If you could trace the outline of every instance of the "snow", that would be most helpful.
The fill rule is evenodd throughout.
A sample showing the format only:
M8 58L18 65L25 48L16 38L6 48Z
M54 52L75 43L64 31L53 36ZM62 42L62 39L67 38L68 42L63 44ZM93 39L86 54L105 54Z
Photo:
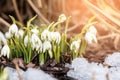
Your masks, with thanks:
M109 80L107 79L112 80L120 80L120 75L119 77L120 71L120 54L119 52L115 52L111 55L110 55L107 57L106 58L104 62L104 64L108 64L109 66L113 66L109 68L108 66L102 66L104 65L100 63L96 63L94 62L90 63L84 58L77 58L72 61L71 67L67 74L67 76L73 77L74 78L78 80Z
M23 80L56 80L56 79L47 74L41 70L30 68L28 68L27 71L20 70L20 74L21 74ZM11 68L9 67L4 68L9 71L8 72L8 73L10 80L19 80L18 74L16 70L16 69Z

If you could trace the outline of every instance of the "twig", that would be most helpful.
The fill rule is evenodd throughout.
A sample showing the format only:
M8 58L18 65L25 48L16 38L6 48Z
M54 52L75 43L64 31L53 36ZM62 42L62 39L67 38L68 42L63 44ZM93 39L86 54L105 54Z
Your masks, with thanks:
M0 16L0 22L4 24L8 27L10 26L10 24L2 18Z
M45 23L49 24L50 23L42 14L38 9L33 3L31 0L27 0L27 1L32 8L40 17Z
M38 6L40 8L42 8L42 1L41 0L37 0Z
M99 12L111 21L117 25L120 26L120 21L112 16L108 14L107 14L97 7L87 0L84 0L84 2L85 2L87 6L89 6L95 10Z
M16 65L15 63L16 70L18 74L19 78L19 80L23 80L21 74L20 75L20 70L17 63Z
M20 13L17 7L16 0L12 0L15 11L19 21L22 22L22 19L19 13Z
M21 74L20 75L20 70L18 65L18 61L19 60L15 59L13 61L14 64L19 77L19 80L23 80Z

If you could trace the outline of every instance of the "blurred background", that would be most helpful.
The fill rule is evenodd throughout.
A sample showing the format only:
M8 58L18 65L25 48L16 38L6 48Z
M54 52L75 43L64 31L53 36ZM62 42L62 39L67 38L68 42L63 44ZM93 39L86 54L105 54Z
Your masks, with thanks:
M38 16L34 23L38 25L38 26L42 23L50 24L52 21L57 21L58 16L63 13L68 17L68 16L72 16L72 18L71 18L68 30L68 35L74 35L78 33L79 33L82 28L92 16L96 16L95 22L96 20L97 22L97 24L93 25L97 28L98 32L97 36L98 40L98 43L96 44L88 45L86 52L84 56L85 57L92 61L102 62L107 55L113 53L111 52L120 51L120 4L120 0L0 0L0 31L5 32L9 27L12 22L9 16L10 15L14 17L17 20L23 23L24 24L26 24L27 20L28 20L37 14ZM62 27L64 28L64 24Z

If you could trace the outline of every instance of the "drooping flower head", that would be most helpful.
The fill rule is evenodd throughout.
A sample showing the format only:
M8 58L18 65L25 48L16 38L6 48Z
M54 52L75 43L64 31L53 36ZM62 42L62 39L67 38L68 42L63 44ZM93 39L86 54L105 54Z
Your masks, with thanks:
M53 57L52 50L52 44L48 41L44 41L43 46L43 52L44 54L47 50L51 59Z
M58 44L59 44L61 40L61 36L59 32L50 32L48 38L50 39L48 40L52 42L53 41Z
M80 47L81 40L79 39L77 40L72 42L70 46L70 49L76 53L76 51L77 53Z
M66 18L65 14L61 14L58 19L58 21L62 23L63 22L67 19Z
M8 59L10 54L10 49L8 45L6 43L6 46L5 44L1 50L1 52L0 56L3 56L1 55L6 56L7 56Z
M18 28L16 24L12 24L9 29L9 34L10 32L11 37L16 36L18 32Z
M94 26L90 26L89 28L89 32L95 35L97 34L97 31L95 27Z
M6 39L10 39L11 37L10 33L8 32L6 32L5 35Z
M45 51L49 50L47 51L52 50L52 46L50 42L49 41L45 41L43 44L43 52L47 52Z
M3 33L1 31L0 34L0 49L2 46L3 45L7 44L7 41Z
M41 33L41 38L43 41L48 40L48 38L50 31L46 29Z
M31 39L30 39L33 50L35 49L36 51L41 52L42 52L42 43L38 36L36 34L32 34Z
M98 43L97 42L97 39L95 35L90 32L87 32L85 35L85 39L88 43L89 44L93 43L94 42Z
M85 35L85 40L86 40L88 44L90 44L94 42L97 43L97 38L96 37L97 31L95 27L94 26L90 26L89 29L89 30Z

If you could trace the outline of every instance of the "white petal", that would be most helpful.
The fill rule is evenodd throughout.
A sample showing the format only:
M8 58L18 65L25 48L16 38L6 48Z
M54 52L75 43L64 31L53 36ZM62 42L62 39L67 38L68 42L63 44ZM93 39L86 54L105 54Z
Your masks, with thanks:
M36 29L38 28L35 28L31 30L34 34L38 34L39 32L40 31Z
M78 52L80 46L81 40L79 38L77 41L73 41L70 46L70 49L74 51L74 52Z
M46 50L51 50L52 48L52 46L50 42L49 41L45 41L43 44L43 52L48 51Z
M4 45L2 49L1 50L1 55L6 56L8 57L6 58L9 58L10 50L10 49L8 45Z
M8 32L6 32L5 35L6 38L9 39L12 37L10 33Z
M24 32L21 28L18 32L18 38L22 38L24 34Z
M89 29L90 33L94 34L95 36L97 32L97 31L95 27L94 26L90 26Z
M44 40L48 40L49 31L48 30L44 30L41 34L41 39Z
M89 32L88 31L85 35L85 39L90 45L92 42L93 38L93 34L92 34Z
M41 47L42 49L42 43L38 36L36 34L32 34L31 39L31 44L34 50L35 48L36 50L37 52Z
M12 24L9 29L9 33L12 35L10 36L17 35L18 31L18 28L16 24Z
M29 35L25 36L24 41L24 45L27 46L28 42L28 36Z
M97 44L97 40L96 35L92 34L91 32L87 32L85 35L85 39L88 43L89 44L93 43L91 42L96 42Z
M3 33L1 31L0 33L0 42L4 44L4 45L7 44L7 41Z

